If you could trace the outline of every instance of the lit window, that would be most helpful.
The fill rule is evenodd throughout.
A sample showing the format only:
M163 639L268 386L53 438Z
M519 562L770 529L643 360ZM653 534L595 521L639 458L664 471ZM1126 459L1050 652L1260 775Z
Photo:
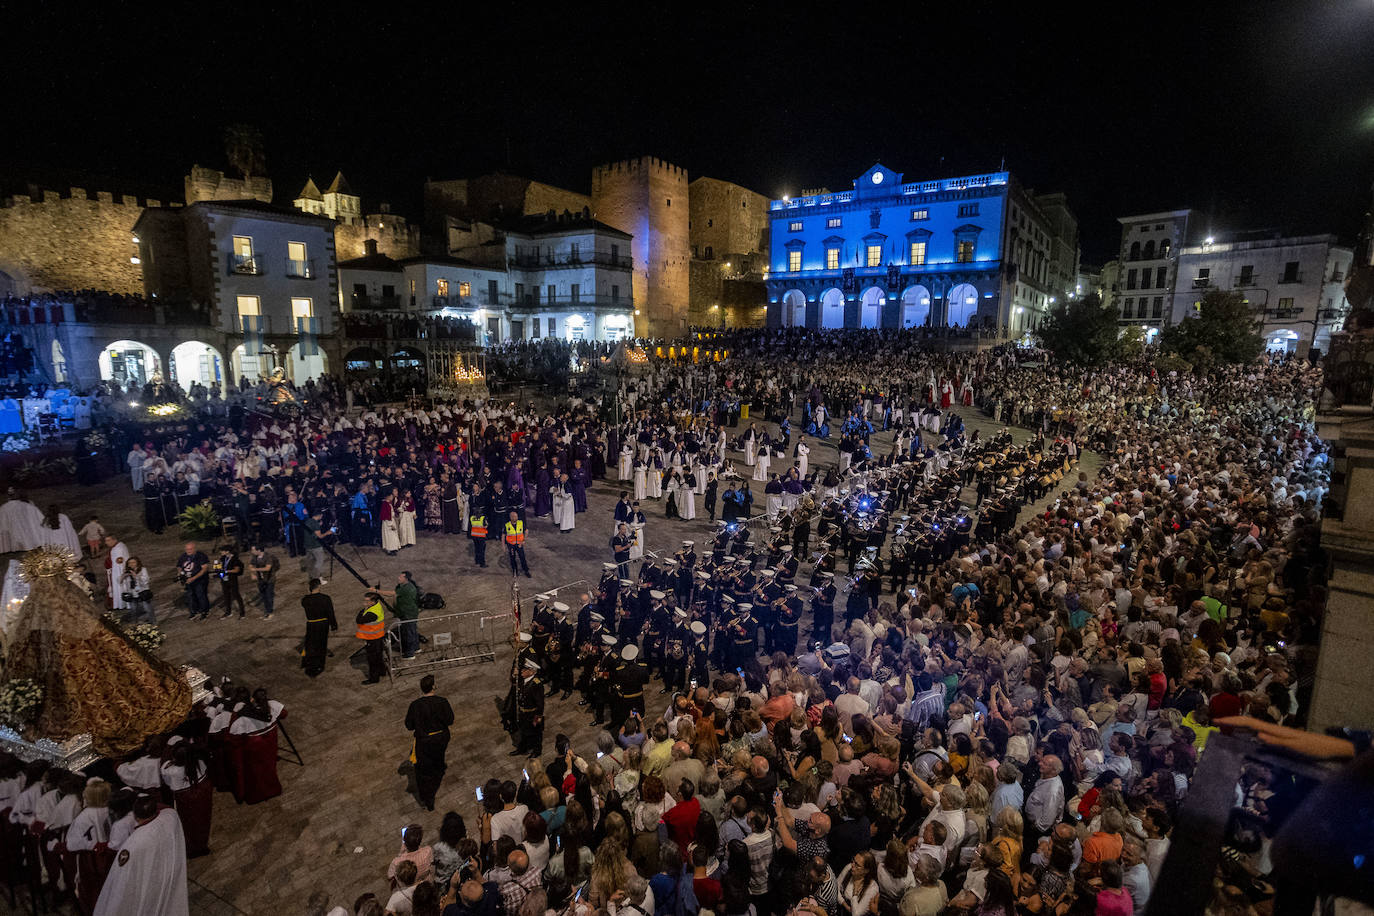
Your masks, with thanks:
M788 251L788 271L800 271L802 263L802 254L800 250Z
M834 270L839 269L840 251L839 247L828 247L826 250L826 256L825 265L827 270Z
M311 299L307 298L292 298L292 310L293 318L297 319L304 318L313 318L313 304Z
M974 258L974 242L971 240L961 240L957 242L956 257L956 261L960 263L965 263L972 262Z
M910 251L909 264L912 266L920 266L925 264L927 243L923 241L919 241L910 243Z
M252 239L250 237L236 236L233 239L233 248L235 255L241 258L251 258L253 253Z
M803 222L799 220L789 222L789 231L794 232L800 232L803 228Z
M881 266L882 252L882 246L874 244L866 246L866 266L871 268Z
M842 224L842 218L836 217L827 218L827 222L826 224L827 228L840 228Z
M309 265L307 261L307 247L305 243L295 242L288 242L288 275L292 277L303 278L309 277Z
M239 316L257 316L261 315L260 302L259 297L253 296L237 296L238 312Z
M439 296L449 296L449 281L445 278L438 278L436 281L436 294Z
M929 219L928 209L922 208L920 209L913 209L911 212L911 220L916 221L921 221Z
M465 298L471 295L471 283L466 281L461 281L458 285L458 295Z

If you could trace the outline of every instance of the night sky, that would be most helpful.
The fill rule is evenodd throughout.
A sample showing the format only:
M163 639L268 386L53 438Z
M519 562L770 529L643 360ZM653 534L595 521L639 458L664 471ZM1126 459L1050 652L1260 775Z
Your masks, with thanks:
M321 186L341 167L369 211L381 200L418 222L423 179L465 177L500 168L586 192L593 164L647 153L775 197L822 185L839 191L876 160L917 180L995 170L1003 160L1029 188L1066 191L1080 219L1085 262L1108 259L1119 241L1118 215L1187 206L1204 210L1216 235L1243 228L1334 232L1353 243L1374 182L1374 0L1242 3L1197 0L1186 4L927 4L833 6L840 18L800 19L802 5L576 5L545 13L539 4L502 5L500 17L453 3L447 13L403 19L386 2L352 13L346 4L293 4L314 15L243 4L201 4L155 19L143 5L83 19L28 4L25 23L6 23L0 189L23 192L26 183L181 198L181 178L193 162L223 168L222 127L239 120L261 128L278 202L290 201L309 172Z

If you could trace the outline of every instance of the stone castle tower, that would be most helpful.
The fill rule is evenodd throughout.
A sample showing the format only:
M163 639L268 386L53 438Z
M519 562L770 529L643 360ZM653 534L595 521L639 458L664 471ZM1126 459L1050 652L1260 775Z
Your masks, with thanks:
M632 236L633 277L632 285L636 316L636 336L675 337L686 331L690 288L689 196L687 171L655 157L643 157L599 166L593 169L591 195L593 217Z

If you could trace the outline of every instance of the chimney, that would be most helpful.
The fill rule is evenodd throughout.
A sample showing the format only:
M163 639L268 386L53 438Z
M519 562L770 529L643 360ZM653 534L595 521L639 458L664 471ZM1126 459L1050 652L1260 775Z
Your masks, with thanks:
M378 242L374 239L366 239L364 242L366 256L374 256L378 254Z

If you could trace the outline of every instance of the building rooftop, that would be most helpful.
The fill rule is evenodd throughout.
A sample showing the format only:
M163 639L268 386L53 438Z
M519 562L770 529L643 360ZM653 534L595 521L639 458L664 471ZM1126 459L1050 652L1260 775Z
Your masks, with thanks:
M402 263L380 252L374 252L360 257L339 262L337 266L341 269L363 270L393 272L400 272L402 268Z
M887 196L919 198L924 195L940 192L959 191L1008 185L1011 174L1005 170L993 173L957 177L919 182L902 182L900 173L890 172L898 181L889 186ZM859 188L854 190L830 193L822 193L770 201L769 209L775 211L852 202L859 198ZM883 171L885 167L876 164L867 174Z
M477 269L499 272L505 272L503 267L481 264L464 258L448 255L419 255L402 259L393 263L401 267L414 264L428 264L467 267ZM347 262L340 267L350 266L351 262Z
M493 224L507 233L525 236L538 236L591 231L628 240L633 239L631 235L583 214L566 212L551 219L548 214L537 214L502 220Z
M336 193L350 195L354 195L340 169L336 174L330 185L326 190L327 193Z
M297 199L303 199L323 202L323 197L312 177L308 177L306 182L301 192L297 195Z
M1170 211L1164 211L1135 215L1119 217L1117 221L1123 224L1128 224L1159 219L1186 217L1192 212L1191 208L1184 208Z

